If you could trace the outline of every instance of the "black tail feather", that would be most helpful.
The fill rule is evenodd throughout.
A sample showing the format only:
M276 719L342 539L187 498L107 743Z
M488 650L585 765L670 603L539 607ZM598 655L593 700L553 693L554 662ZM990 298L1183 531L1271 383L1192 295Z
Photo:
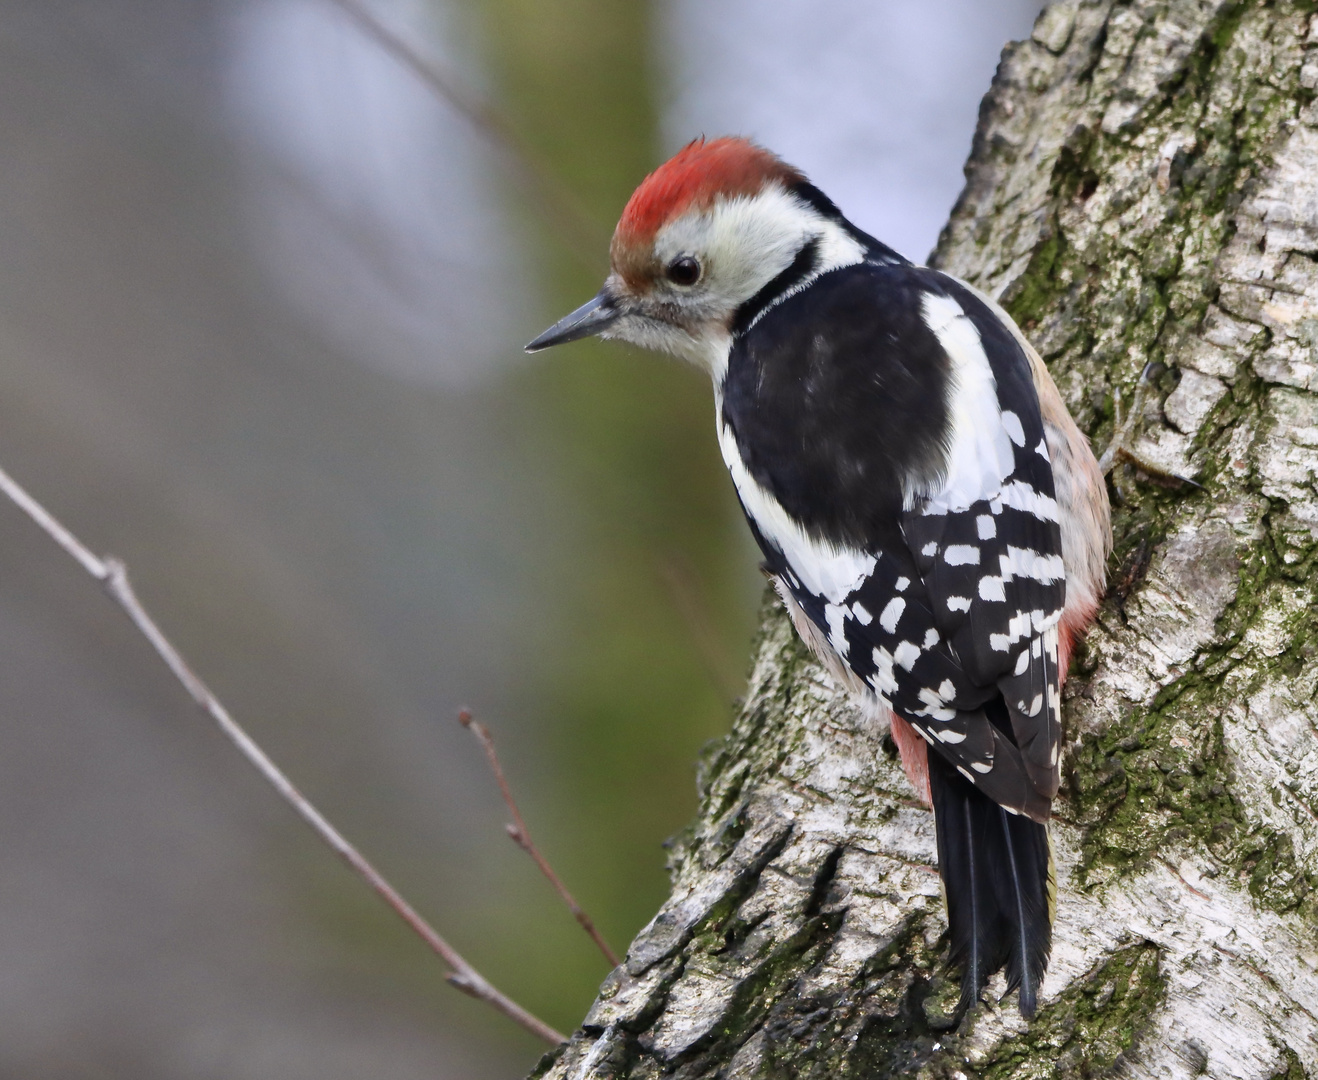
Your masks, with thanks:
M946 896L951 937L951 962L962 970L961 1013L976 1002L989 976L1005 966L1008 992L1019 987L1019 1006L1022 1016L1031 1017L1037 1008L1038 993L1049 958L1054 887L1047 827L1021 815L1011 814L987 797L931 747L929 754L929 775L935 814L940 871Z

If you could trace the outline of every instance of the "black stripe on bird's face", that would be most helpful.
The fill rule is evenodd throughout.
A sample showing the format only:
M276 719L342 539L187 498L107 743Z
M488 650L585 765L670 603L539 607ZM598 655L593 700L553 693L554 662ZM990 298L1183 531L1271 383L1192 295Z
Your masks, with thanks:
M753 296L739 307L734 317L731 329L734 337L740 337L759 317L793 289L813 275L818 269L820 240L816 237L810 239L800 250L791 264L767 283Z

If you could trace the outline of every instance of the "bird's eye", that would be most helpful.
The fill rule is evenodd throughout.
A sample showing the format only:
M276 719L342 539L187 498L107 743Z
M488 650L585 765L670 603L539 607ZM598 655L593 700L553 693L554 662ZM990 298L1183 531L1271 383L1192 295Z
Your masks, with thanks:
M676 285L683 286L693 285L699 280L701 273L700 263L691 255L682 255L669 264L666 271L667 278Z

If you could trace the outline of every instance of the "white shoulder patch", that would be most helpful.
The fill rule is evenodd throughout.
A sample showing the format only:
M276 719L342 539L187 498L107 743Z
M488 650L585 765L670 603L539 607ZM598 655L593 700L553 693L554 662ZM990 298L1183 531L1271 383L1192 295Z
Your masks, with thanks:
M1020 429L1020 420L1012 414L1008 421L999 408L996 383L978 331L955 299L927 291L922 298L922 313L927 326L935 335L951 360L949 392L950 432L946 472L935 490L905 490L906 509L910 509L920 497L929 497L927 513L961 512L973 503L996 493L1015 467L1011 435Z

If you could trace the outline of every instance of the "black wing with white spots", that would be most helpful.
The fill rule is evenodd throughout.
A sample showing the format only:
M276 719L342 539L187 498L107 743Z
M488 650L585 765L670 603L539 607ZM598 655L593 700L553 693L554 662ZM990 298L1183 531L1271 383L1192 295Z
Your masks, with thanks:
M923 500L903 515L903 531L933 602L935 620L974 683L994 681L1002 692L1021 757L1035 789L1050 800L1057 792L1060 715L1057 626L1065 600L1065 575L1053 474L1029 362L1012 334L971 291L943 277L949 295L975 329L994 378L999 421L1010 445L1010 469L997 487L968 503L965 492L957 503L936 496Z
M722 389L721 424L741 460L738 492L770 567L852 670L981 791L1003 806L1044 821L1057 786L1058 714L1057 625L1066 594L1051 466L1028 360L1011 334L972 292L936 271L905 265L863 264L827 273L808 288L767 309L734 344ZM1011 720L1002 724L999 694Z

